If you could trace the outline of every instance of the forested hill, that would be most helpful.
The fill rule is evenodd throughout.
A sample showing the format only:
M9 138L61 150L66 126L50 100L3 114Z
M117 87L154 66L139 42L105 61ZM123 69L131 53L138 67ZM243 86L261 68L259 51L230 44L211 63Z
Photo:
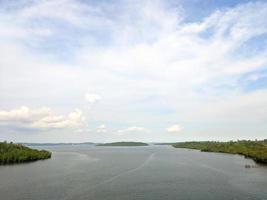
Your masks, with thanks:
M257 141L241 140L241 141L219 142L188 142L174 143L172 146L176 148L183 148L196 149L200 150L204 152L216 152L227 153L245 155L243 156L248 157L254 160L255 162L267 164L267 140Z
M20 144L9 143L5 142L0 142L0 164L10 164L28 162L33 161L46 159L51 158L51 152L49 152L44 150L40 150L32 149L28 147L24 146Z

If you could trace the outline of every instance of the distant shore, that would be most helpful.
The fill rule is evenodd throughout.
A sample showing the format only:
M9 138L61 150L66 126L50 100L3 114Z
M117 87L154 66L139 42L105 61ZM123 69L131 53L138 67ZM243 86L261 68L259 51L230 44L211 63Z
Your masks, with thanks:
M106 143L95 145L98 146L128 146L130 147L133 146L131 147L136 146L148 146L148 145L147 143L139 142L114 142L112 143Z
M257 141L241 140L241 141L219 142L213 142L209 141L203 142L185 142L175 143L171 145L176 148L181 148L196 149L205 152L215 152L224 153L237 154L245 156L245 157L253 159L254 161L258 163L267 164L267 140Z

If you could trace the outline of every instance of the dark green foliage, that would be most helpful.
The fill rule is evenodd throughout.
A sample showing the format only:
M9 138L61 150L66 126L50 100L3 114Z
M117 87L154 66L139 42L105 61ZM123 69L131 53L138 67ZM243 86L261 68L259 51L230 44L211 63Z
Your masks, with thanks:
M99 144L96 146L148 146L148 145L147 143L137 142L116 142L112 143Z
M27 162L45 159L51 158L51 153L47 151L43 150L38 150L29 148L24 146L20 144L9 143L5 142L0 142L0 164L9 164L18 163Z
M246 157L253 159L255 162L267 164L267 142L266 140L260 141L253 141L241 140L243 141L217 142L186 142L176 143L172 145L173 147L178 148L183 148L196 149L200 150L204 152L216 152L227 153L244 155Z

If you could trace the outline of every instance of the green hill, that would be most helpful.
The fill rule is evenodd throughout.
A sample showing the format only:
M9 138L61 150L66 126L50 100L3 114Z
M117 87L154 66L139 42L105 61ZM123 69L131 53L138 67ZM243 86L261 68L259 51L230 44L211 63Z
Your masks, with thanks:
M45 159L51 158L51 152L49 152L44 150L40 150L32 149L28 147L24 146L20 144L9 143L5 142L0 142L0 164L10 164L27 162Z
M256 162L258 163L262 163L267 164L267 140L259 141L255 141L241 140L243 141L217 142L209 142L211 141L203 142L186 142L176 143L172 145L173 147L178 148L184 148L195 149L200 150L204 152L218 152L222 153L239 154L252 159Z
M96 146L148 146L148 145L147 143L137 142L115 142L113 143L109 143L99 144Z

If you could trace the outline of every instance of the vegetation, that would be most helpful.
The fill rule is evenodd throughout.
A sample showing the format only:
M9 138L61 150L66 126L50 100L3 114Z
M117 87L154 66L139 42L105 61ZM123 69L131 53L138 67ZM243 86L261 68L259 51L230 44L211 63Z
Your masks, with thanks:
M51 158L51 152L50 152L43 150L38 150L29 148L20 144L9 143L5 142L0 142L0 164L11 164L18 163L27 162L45 159Z
M78 145L92 145L95 143L89 142L85 142L83 143L21 143L22 145L31 146L59 146L59 145L61 146L66 145L66 146L73 145L71 146Z
M148 146L148 145L147 143L137 142L115 142L113 143L109 143L99 144L96 146Z
M176 148L183 148L196 149L200 150L204 152L218 152L222 153L239 154L252 159L256 162L258 163L262 163L267 164L267 140L259 141L255 141L241 140L243 141L217 142L188 142L174 143L172 146Z
M152 143L155 145L173 145L175 143L170 143L166 142L168 143Z

